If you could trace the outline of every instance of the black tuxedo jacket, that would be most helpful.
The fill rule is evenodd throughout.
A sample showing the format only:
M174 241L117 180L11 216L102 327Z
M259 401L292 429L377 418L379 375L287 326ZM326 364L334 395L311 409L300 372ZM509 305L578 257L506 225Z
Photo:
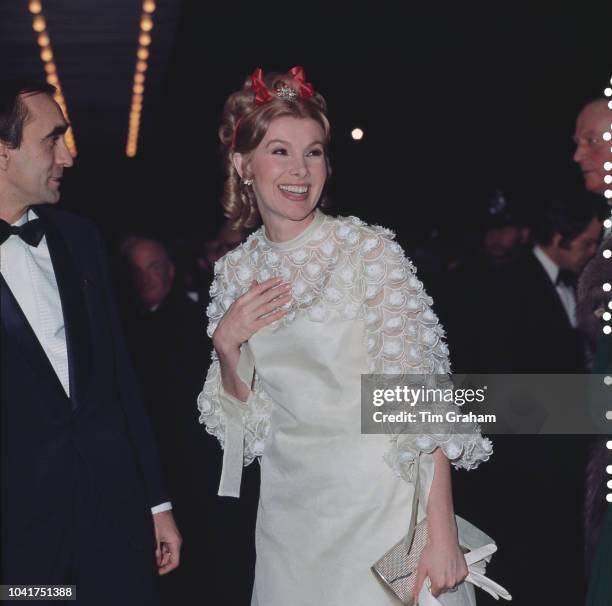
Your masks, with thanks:
M583 587L582 496L584 492L584 473L586 458L586 440L583 436L517 435L491 435L494 451L491 461L482 465L476 474L458 474L454 479L457 510L494 536L500 550L499 564L505 562L507 568L500 568L500 580L509 588L518 604L550 603L555 604L583 603ZM544 268L530 250L518 259L492 276L487 289L479 292L482 298L475 301L484 318L484 324L474 323L479 330L480 358L485 373L584 373L585 361L582 344L577 330L573 328L555 288ZM553 585L541 583L538 578L572 578L569 583ZM561 532L563 537L563 550L551 550L549 546L558 543ZM554 494L562 495L552 503L550 496ZM487 507L477 507L486 501Z
M47 225L47 241L59 289L66 332L70 382L70 399L66 394L32 329L4 279L0 276L1 328L0 360L2 420L2 531L4 554L9 558L21 551L53 553L53 542L61 540L67 527L79 534L96 525L96 512L105 511L105 518L136 542L147 545L148 552L153 540L150 507L168 500L149 419L143 407L120 330L111 282L100 236L91 222L51 207L36 207L36 212Z
M484 330L482 330L482 359L487 361L485 371L495 373L585 373L585 351L579 332L572 326L554 285L538 259L529 251L496 275L491 284L489 296L486 297Z

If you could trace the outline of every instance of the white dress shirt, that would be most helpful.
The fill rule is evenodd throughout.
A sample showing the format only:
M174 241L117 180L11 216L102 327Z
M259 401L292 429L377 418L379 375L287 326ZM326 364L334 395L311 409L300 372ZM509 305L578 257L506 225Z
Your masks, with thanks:
M0 247L0 271L33 330L69 398L70 394L68 356L64 321L60 296L48 247L45 236L37 247L32 247L16 235L11 235ZM33 210L27 210L13 225L19 226L38 217ZM152 513L158 513L172 508L170 501L151 508Z
M557 278L560 271L559 267L537 244L532 251L545 270L556 290L570 321L573 328L577 327L576 314L576 300L574 290L568 285L561 283L557 284Z

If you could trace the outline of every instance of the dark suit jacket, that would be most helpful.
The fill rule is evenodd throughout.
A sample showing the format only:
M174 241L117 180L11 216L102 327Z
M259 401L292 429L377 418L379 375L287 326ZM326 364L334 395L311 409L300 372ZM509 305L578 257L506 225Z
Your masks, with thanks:
M222 462L222 452L216 439L206 433L204 426L198 423L197 397L201 390L210 360L212 342L206 335L205 311L207 302L196 304L175 289L154 313L125 306L125 333L159 445L164 469L172 499L174 516L183 535L180 569L163 578L161 589L168 603L189 604L204 585L210 602L231 606L242 606L250 603L255 563L255 525L259 491L259 465L253 463L243 471L240 500L217 497Z
M582 503L584 468L586 457L586 440L583 436L517 435L492 435L494 451L491 461L481 466L476 474L458 474L453 480L457 511L493 535L499 547L499 558L493 558L491 574L510 590L517 604L579 604L584 598L582 547ZM480 292L474 303L482 312L481 325L477 317L473 325L480 332L474 341L482 348L478 357L484 367L483 372L498 373L584 373L585 362L582 344L577 330L572 327L555 287L539 261L530 250L523 255L492 277L487 290ZM542 583L539 579L567 578L567 583ZM561 541L563 549L550 548ZM560 495L553 502L550 495Z
M103 510L111 521L135 542L150 547L153 541L150 507L168 500L152 430L140 398L121 333L111 283L99 234L91 222L51 207L37 207L36 212L47 225L47 240L60 294L67 338L71 394L68 398L35 335L5 281L0 276L1 330L2 461L2 532L5 561L21 551L52 554L53 542L58 541L67 526L77 533L86 533L95 526L95 512Z
M529 251L498 274L492 282L490 295L487 300L481 343L483 360L487 360L485 372L504 373L576 373L585 372L585 356L583 343L578 331L572 327L555 287L538 259Z

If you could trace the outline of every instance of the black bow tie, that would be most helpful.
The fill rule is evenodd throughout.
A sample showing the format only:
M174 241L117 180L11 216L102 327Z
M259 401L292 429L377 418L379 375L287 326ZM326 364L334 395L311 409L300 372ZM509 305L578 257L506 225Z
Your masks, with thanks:
M565 269L560 269L556 281L556 285L563 284L568 287L575 288L577 283L577 274L569 270Z
M30 221L29 221L20 226L13 226L2 220L0 220L0 244L4 243L11 235L17 235L25 242L31 246L36 247L39 245L45 233L43 222L39 219L35 219Z

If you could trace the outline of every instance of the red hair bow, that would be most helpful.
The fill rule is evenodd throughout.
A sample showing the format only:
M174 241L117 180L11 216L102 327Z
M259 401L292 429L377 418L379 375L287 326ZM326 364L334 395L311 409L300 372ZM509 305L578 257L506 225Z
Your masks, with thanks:
M314 88L312 84L305 81L305 73L303 67L297 66L289 70L288 74L289 73L294 79L298 84L298 92L301 97L310 97L314 95Z
M258 68L251 74L251 85L255 95L255 104L259 106L263 105L272 100L273 98L264 81L263 72L262 68ZM305 80L305 75L303 67L297 66L289 70L289 73L297 84L297 92L300 97L304 98L313 96L315 91L313 85Z
M264 81L263 76L263 72L261 68L256 68L251 77L251 84L252 88L255 93L255 103L259 106L264 104L271 100L272 98Z

